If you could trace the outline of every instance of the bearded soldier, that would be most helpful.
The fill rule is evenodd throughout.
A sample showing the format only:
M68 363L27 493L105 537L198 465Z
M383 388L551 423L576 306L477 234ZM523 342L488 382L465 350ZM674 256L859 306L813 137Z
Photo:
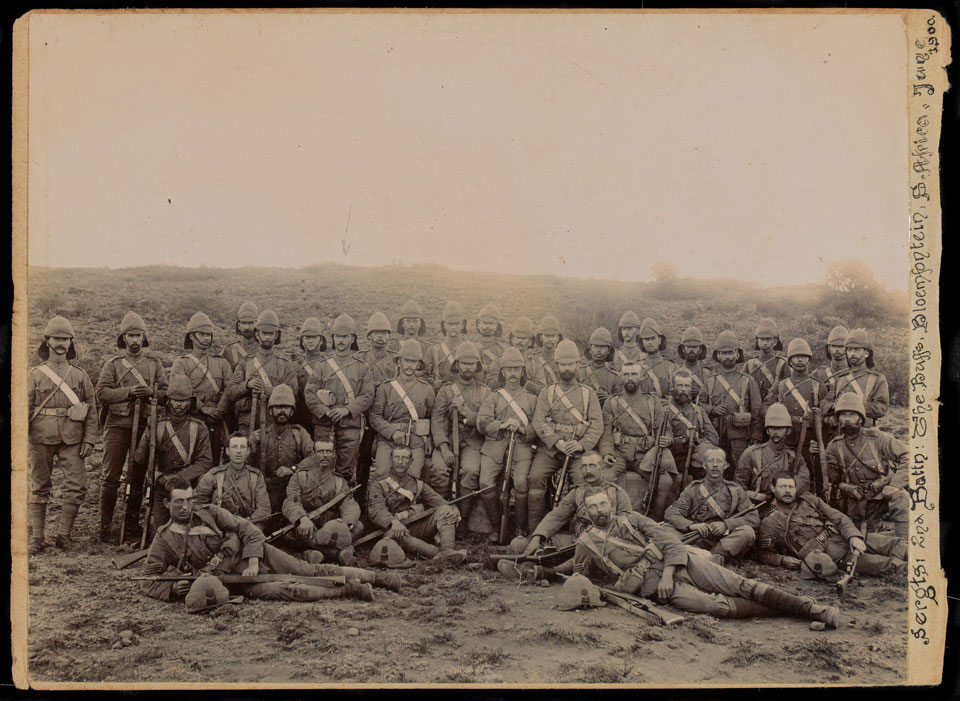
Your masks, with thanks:
M372 348L360 351L355 355L368 365L370 369L374 392L382 384L395 378L397 371L397 351L390 348L390 335L392 330L388 319L383 313L378 311L371 315L366 326L367 336ZM404 325L400 324L400 328L407 329Z
M101 369L96 388L97 403L106 409L103 437L102 481L100 499L100 537L105 543L108 539L125 457L128 462L127 479L131 489L127 498L128 532L136 525L142 491L142 474L137 478L130 469L132 461L127 455L131 446L131 431L137 431L135 441L139 441L147 424L146 398L156 395L161 402L167 386L167 377L159 359L147 354L144 349L150 347L143 318L133 312L127 312L121 323L116 345L122 352L106 361ZM133 428L134 402L142 402L138 426Z
M423 371L429 379L435 391L448 382L453 381L455 373L452 369L455 358L455 353L467 332L467 323L460 305L454 301L448 301L444 307L440 325L443 339L433 346L427 355L423 355L422 347L419 351L423 361ZM415 457L412 468L413 474L419 474Z
M490 392L489 388L477 379L483 368L478 350L472 342L464 341L457 350L453 369L457 376L456 380L446 384L438 391L431 415L432 437L442 460L432 460L430 485L443 496L450 494L452 470L456 460L454 450L458 448L460 462L459 481L460 493L465 494L478 489L480 470L480 452L484 436L477 427L477 415L483 401ZM475 502L474 498L460 502L460 510L465 528ZM455 419L459 424L459 446L454 446L452 424Z
M848 334L845 344L846 354L849 367L847 372L837 377L835 393L838 398L848 392L853 392L861 399L865 408L865 426L874 426L878 419L886 415L889 407L889 397L888 382L884 375L874 369L874 355L872 343L866 331L862 329L855 329Z
M768 441L751 445L741 454L735 474L735 480L746 490L750 498L756 501L770 500L772 495L773 477L783 472L793 474L797 487L803 491L809 490L810 482L807 464L801 454L796 474L792 468L796 459L796 450L788 446L787 438L794 430L794 424L787 407L780 403L775 403L768 408L764 421ZM762 516L769 509L770 503L761 512Z
M655 320L651 318L645 318L638 333L641 347L645 355L643 365L645 370L641 384L641 391L652 394L663 400L668 399L671 391L673 376L677 369L676 364L664 357L662 353L666 348L666 339Z
M487 394L482 402L477 415L477 426L485 438L481 448L479 485L481 489L497 484L503 476L508 446L512 436L514 441L510 470L515 499L516 529L519 535L527 533L529 528L527 502L528 478L536 435L532 422L537 399L524 385L525 362L519 350L509 346L500 358L498 383L502 387ZM488 490L481 497L491 524L499 524L502 514L498 490Z
M613 341L612 336L606 328L601 327L595 330L590 336L586 362L579 365L577 380L593 388L601 404L619 391L620 375L610 368L614 355Z
M640 363L628 361L622 367L623 391L607 400L603 406L603 431L598 447L608 468L608 478L624 487L634 505L639 506L644 500L649 489L657 446L668 449L672 444L672 430L669 421L665 421L663 405L655 395L640 391L642 373L644 368ZM660 474L650 510L654 518L661 519L672 492L674 480L678 478L677 469L669 449L661 453Z
M706 388L707 378L712 372L701 363L706 357L707 351L700 329L694 326L685 328L681 336L681 341L677 348L677 355L682 361L679 368L687 371L692 376L691 401L695 403L709 404L709 393Z
M370 367L353 353L358 350L356 323L349 315L341 315L335 321L331 329L334 349L334 353L318 366L317 372L305 386L305 400L314 418L314 438L327 437L333 439L337 450L337 472L353 486L357 480L357 464L362 432L365 425L364 413L373 405L374 388Z
M641 325L639 318L635 312L628 310L621 317L618 324L618 338L622 346L615 351L614 364L613 370L620 372L623 364L627 361L643 361L645 354L641 346L638 333Z
M268 412L269 418L266 426L253 431L250 442L251 462L259 466L263 473L270 501L270 512L278 512L286 493L288 481L293 472L293 467L312 454L314 450L313 439L305 428L291 422L295 407L295 400L292 389L283 383L273 388L268 401Z
M54 457L62 472L62 501L60 521L55 542L57 548L67 549L72 543L70 535L77 512L86 492L87 476L84 461L92 452L97 432L97 416L94 387L86 373L72 361L76 358L75 333L70 321L59 315L49 320L43 329L43 340L38 349L41 364L31 368L28 377L29 440L30 447L28 511L31 531L28 554L36 555L43 551L45 544L44 534L47 505L50 500Z
M863 538L850 518L812 494L798 494L794 477L788 473L781 473L776 476L773 487L775 506L760 524L758 540L760 561L768 565L803 570L817 576L826 577L829 571L845 566L854 552L859 553L855 571L860 574L877 575L889 572L906 573L907 546L904 540L871 532Z
M336 456L334 444L328 439L319 439L314 444L314 453L293 467L294 474L290 477L282 507L283 515L289 524L296 524L296 528L288 536L288 541L301 549L311 549L319 551L328 560L336 560L341 564L351 566L357 562L351 542L363 532L360 520L360 506L349 492L350 487L344 478L335 474L334 467ZM307 513L328 503L341 495L347 495L335 506L312 520Z
M480 379L487 385L491 385L496 381L499 371L497 363L505 347L503 343L499 340L502 336L503 330L499 310L494 304L487 304L480 311L475 324L480 338L477 345L482 363L487 373Z
M760 390L761 399L766 399L772 386L780 379L786 376L788 371L786 359L778 351L783 351L783 346L776 323L771 318L765 318L760 321L755 331L755 348L758 352L757 356L749 358L744 365L743 370L755 380Z
M682 367L674 376L671 401L664 407L670 416L669 423L673 440L670 448L674 461L678 468L686 463L692 434L693 452L690 458L687 482L693 479L701 479L704 474L703 467L704 463L703 452L705 447L719 445L719 437L703 406L694 402L694 375ZM678 489L683 489L687 484L681 484Z
M317 317L309 317L304 322L299 333L299 345L303 353L298 362L297 381L296 410L292 420L312 433L314 428L314 420L305 398L305 390L308 382L318 374L318 368L326 358L327 342L323 332L323 325Z
M742 576L719 565L695 549L687 550L673 531L636 512L616 515L607 494L601 492L585 497L585 511L592 524L578 536L574 568L581 572L588 562L596 565L607 574L618 577L614 589L654 599L682 610L734 619L781 615L785 614L822 622L833 629L839 625L839 610L835 607L818 605L813 599L795 596L775 587Z
M697 533L696 539L690 543L698 547L709 548L711 553L727 558L738 557L750 549L756 538L756 529L761 522L756 510L750 510L751 501L744 489L736 482L723 479L723 472L727 462L721 448L710 448L705 451L705 475L703 479L691 482L665 511L664 521L681 533Z
M565 339L557 345L554 355L560 382L549 385L538 396L533 421L540 442L532 463L529 481L528 508L530 521L538 523L544 513L546 489L551 475L559 469L564 461L569 458L569 482L575 486L582 482L580 463L584 452L595 448L603 432L603 418L601 406L593 389L576 381L576 370L581 356L573 340Z
M255 335L255 324L259 316L259 310L256 304L245 300L241 305L238 311L235 327L236 334L242 337L238 340L222 348L221 354L230 364L234 372L237 367L243 360L256 354L259 348Z
M197 400L199 416L207 426L213 460L220 461L223 445L227 433L223 418L227 410L229 403L225 388L233 373L229 360L209 354L213 340L214 327L208 316L202 312L197 312L189 320L183 342L183 348L186 352L175 361L171 369L171 377L181 373L188 378L193 388L193 393Z
M375 474L371 476L371 481L384 479L391 469L391 454L394 447L401 445L411 448L411 463L408 468L412 477L420 478L430 432L430 417L434 407L435 393L431 385L417 376L417 372L423 368L423 359L421 348L414 339L404 339L397 356L398 372L396 378L380 385L369 413L370 426L377 432L375 460Z
M841 510L856 522L871 521L883 515L893 522L897 537L907 538L910 500L906 487L908 483L907 466L907 448L890 434L873 427L865 427L866 413L862 400L855 393L849 392L838 398L835 408L840 434L825 448L829 482L832 486L831 495ZM817 445L813 443L810 451L817 453Z
M271 512L269 497L264 479L260 471L246 462L250 454L248 436L235 433L229 437L226 447L227 462L213 468L200 477L194 492L194 503L198 505L213 504L224 509L237 516L253 521L262 527Z
M535 345L540 351L533 353L532 360L542 369L547 385L555 383L560 379L555 359L555 351L559 342L563 340L563 336L560 330L559 322L555 316L549 315L543 318L539 325L539 330L534 339Z
M257 394L261 402L268 399L275 386L285 384L289 388L297 387L297 367L295 363L279 356L276 351L276 347L281 341L281 332L280 323L276 313L270 310L265 310L258 316L253 334L259 344L255 354L249 355L238 364L231 379L228 395L236 410L238 431L242 433L249 433L250 427L258 424L258 417L251 415L253 393Z
M514 322L508 337L509 345L517 349L523 355L525 368L523 384L527 391L536 396L548 384L545 370L542 364L534 358L536 346L532 321L527 317L519 317ZM500 374L498 370L498 378Z
M836 390L838 378L850 369L847 363L845 343L849 332L845 327L838 325L831 330L826 341L826 356L829 364L816 368L811 375L826 386L827 396L824 405L823 432L823 439L826 444L837 435L836 417L828 412L837 398Z
M400 316L397 323L397 333L401 340L411 339L416 341L420 346L424 358L428 358L431 347L420 339L426 334L426 323L423 311L419 304L412 300L408 300L401 309ZM426 367L417 374L424 379L429 380L430 376Z
M711 408L709 413L720 438L720 445L735 466L740 456L749 443L762 441L760 391L755 380L749 375L736 369L736 364L743 361L743 353L736 336L732 331L726 330L719 335L713 357L719 365L715 373L708 378L707 400Z

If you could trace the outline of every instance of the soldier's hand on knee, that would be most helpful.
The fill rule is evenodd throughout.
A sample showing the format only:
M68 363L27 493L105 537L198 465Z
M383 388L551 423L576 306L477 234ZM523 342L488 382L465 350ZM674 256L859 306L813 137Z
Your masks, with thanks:
M657 595L660 600L668 600L672 597L674 590L673 567L667 566L663 570L657 589Z
M861 553L865 552L867 547L865 542L862 538L858 536L850 537L849 544L851 550L857 553Z
M719 521L708 524L710 529L709 534L714 537L718 538L721 537L727 533L728 529L725 523L721 521Z
M314 525L306 515L300 518L297 524L296 531L297 536L302 540L308 539L314 530Z
M531 537L523 552L523 556L530 556L536 553L542 546L543 539L542 536L536 535Z
M390 528L387 535L392 539L399 541L408 535L408 528L403 523L396 519L391 522Z
M188 593L192 583L190 580L179 580L174 582L172 588L173 593L179 596L184 596Z
M292 468L284 465L279 467L276 472L276 478L283 478L291 476L293 472Z
M81 444L78 455L82 458L86 458L92 453L94 445L90 443L85 442Z
M455 457L451 449L447 444L441 444L440 449L442 458L447 467L452 467L455 462Z
M397 430L392 433L391 438L391 442L397 445L404 445L405 436L406 434L402 431Z

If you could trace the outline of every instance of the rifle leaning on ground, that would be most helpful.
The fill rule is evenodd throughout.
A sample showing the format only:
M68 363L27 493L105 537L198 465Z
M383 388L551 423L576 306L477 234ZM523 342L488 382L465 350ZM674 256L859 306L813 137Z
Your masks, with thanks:
M338 504L354 493L360 487L359 483L347 491L338 495L325 504L306 514L311 521ZM271 543L295 529L298 523L293 523L278 529L266 537L266 543Z
M688 475L694 449L695 429L688 429L687 451L682 472L677 487L674 491L673 497L673 501L676 501L683 489Z
M457 499L459 490L460 456L459 417L459 410L454 406L451 410L451 435L452 449L454 457L454 463L450 482L451 496L454 500Z
M248 444L253 441L254 432L256 428L256 423L260 393L254 390L251 397L250 422L248 429ZM261 436L261 444L263 441L263 436Z
M500 497L501 515L499 530L499 544L506 545L508 541L509 531L509 496L512 479L512 473L511 475L513 455L517 432L513 429L509 441Z
M848 585L854 577L860 554L860 551L853 551L850 556L844 573L837 582L837 593L840 601L844 600L847 590ZM867 529L867 524L865 520L861 526L860 532L861 538L865 540Z
M273 582L292 582L322 586L333 587L343 585L347 582L344 575L332 576L315 576L267 573L269 574L247 575L228 574L214 575L225 585L232 585L255 584ZM194 581L204 574L165 574L152 576L133 576L130 581L149 581L153 582L174 581Z
M401 520L401 523L405 526L428 517L434 513L438 507L432 507L423 511L411 515ZM354 548L384 535L390 529L379 529L362 537L353 543ZM446 502L446 505L451 505L479 495L494 488L495 484L489 486L451 500Z
M258 466L261 474L266 474L266 455L267 433L267 406L268 402L261 396L260 409L260 444L258 447Z
M643 499L639 510L642 515L648 515L654 501L660 478L662 457L664 448L659 445L660 439L664 434L668 417L667 413L664 412L655 440L656 441L654 459L650 477L648 481L648 490Z
M635 595L602 587L598 587L601 596L604 600L614 604L650 622L667 626L679 624L683 621L683 617L658 606L646 599ZM560 576L566 579L570 576L561 574Z
M815 492L818 497L822 499L826 496L824 492L824 480L827 473L826 465L825 448L823 438L823 416L821 408L818 406L813 409L813 417L815 436L818 447L817 466L811 465L810 468L813 473L813 477ZM804 444L798 443L798 453Z
M556 509L562 498L564 486L567 479L569 467L569 463L572 455L566 454L557 480L552 502L552 508Z
M119 542L123 544L126 534L126 529L130 504L130 495L132 487L132 480L133 472L132 467L136 450L139 430L140 417L142 402L138 397L133 400L133 411L131 435L130 443L127 460L127 468L124 475L123 504L121 525L120 529Z
M792 475L796 476L799 471L800 464L803 459L802 454L802 447L806 439L808 428L808 421L805 415L801 420L801 426L795 457L792 465L790 471ZM813 470L813 466L811 466L811 470Z
M149 537L150 525L152 520L156 475L157 421L158 402L155 391L150 400L148 427L148 438L149 444L147 468L144 480L143 498L141 504L141 527L140 550L146 548Z

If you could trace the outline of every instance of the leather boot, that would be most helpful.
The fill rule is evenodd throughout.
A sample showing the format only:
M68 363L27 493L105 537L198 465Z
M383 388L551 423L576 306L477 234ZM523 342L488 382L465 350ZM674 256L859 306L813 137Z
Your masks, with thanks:
M34 504L32 503L28 505L28 519L31 532L28 549L28 555L36 555L41 553L45 548L45 524L47 504Z
M528 532L533 533L545 514L545 494L543 490L530 490L528 494Z
M467 554L465 550L455 550L455 528L449 524L438 526L438 532L440 540L440 549L433 559L444 559L453 561L458 564L462 563L466 560Z
M401 545L406 553L428 558L433 558L440 552L438 547L412 536L407 536L402 540Z
M374 600L374 592L371 583L352 581L348 581L343 587L344 596L350 597L369 602Z
M114 490L102 491L100 495L100 538L101 542L107 542L113 518L117 498L117 494Z
M62 505L57 537L56 535L55 547L66 550L70 548L73 544L70 534L79 508L79 504L65 503Z
M399 592L402 587L402 580L399 574L391 572L380 572L378 571L373 573L375 574L374 586L388 589L392 591Z
M480 497L488 518L493 529L490 535L490 542L499 542L499 530L502 513L498 490L493 489L485 493Z
M357 562L357 558L353 547L348 547L338 552L337 556L340 563L342 565L350 567L356 566Z
M767 607L778 611L811 620L821 621L831 628L836 628L839 624L839 609L834 606L825 606L817 604L812 598L797 596L767 584L757 583L752 592L750 599Z
M905 521L894 521L894 532L897 537L902 539L905 541L909 538L909 522Z
M528 529L527 493L516 490L514 490L515 523L517 535L525 535L530 532Z
M720 617L732 619L743 619L765 617L774 617L779 615L778 611L751 600L739 597L727 597L730 607L727 613Z

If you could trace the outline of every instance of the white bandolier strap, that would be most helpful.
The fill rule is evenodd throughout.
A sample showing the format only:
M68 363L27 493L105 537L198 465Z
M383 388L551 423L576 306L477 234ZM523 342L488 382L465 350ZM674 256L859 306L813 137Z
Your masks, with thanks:
M764 472L762 461L762 451L756 448L753 452L752 458L753 457L754 468L753 473L755 478L759 477Z
M390 384L405 405L413 421L417 421L420 419L415 406L401 385L397 380L391 380Z
M315 377L315 371L311 365L304 361L301 365L302 369L305 370L309 377Z
M793 397L804 413L805 414L809 412L810 408L808 403L794 384L790 377L784 379L784 387Z
M398 482L391 476L389 476L382 481L386 484L395 492L398 493L413 504L416 500L420 492L421 484L418 480L418 486L417 493L412 492L409 490L400 486Z
M255 370L259 375L264 386L264 391L266 395L269 395L273 387L268 375L261 363L259 357L253 357L253 366Z
M450 350L446 342L441 342L440 347L446 359L451 366L453 365L455 359L453 354Z
M565 392L561 392L559 400L566 410L580 423L585 423L584 415L578 410L574 406ZM588 406L589 393L586 387L581 386L584 409ZM555 389L553 393L555 395L560 391L558 385L552 385Z
M203 371L205 378L212 387L215 393L219 394L220 388L210 371L208 365L201 363L200 359L191 353L188 353L186 357L192 360L196 365L199 368Z
M342 385L350 401L355 400L355 394L350 382L334 358L331 357L327 359L327 363L334 372Z
M662 395L662 388L659 379L652 369L649 369L646 374L651 380L653 384L655 391L654 393L657 395Z
M81 400L77 396L73 390L66 384L65 380L58 375L48 365L41 365L37 367L42 372L56 385L56 389L62 392L73 405L81 404Z
M506 388L502 388L497 391L507 402L509 406L521 422L524 427L529 426L529 420L527 416L507 390Z
M690 421L672 401L669 405L675 416L677 418L685 425L688 430L698 430L697 426Z
M172 425L169 421L164 421L162 425L161 434L165 433L169 438L171 442L185 464L190 464L192 455L198 434L198 424L193 421L189 421L189 450L185 447L174 431Z
M637 425L640 429L644 436L649 438L651 434L649 428L640 418L631 407L630 407L622 396L617 396L618 402L623 409Z
M775 384L775 378L765 363L759 360L758 364L758 368L763 374L771 385Z
M545 374L549 380L549 381L553 383L557 382L558 378L555 372L551 366L547 363L540 362L542 367L543 367Z
M736 392L722 375L716 374L716 379L721 385L725 391L736 403L740 412L743 413L743 401L739 394Z
M623 352L619 348L615 352L615 356L620 360L621 366L630 362Z
M699 486L699 493L704 500L721 520L726 520L726 514L720 507L713 497L713 494L709 493L702 481Z
M118 381L122 379L127 373L131 374L143 385L147 385L149 384L144 377L129 360L125 358L121 358L121 364L126 368L126 372L121 375Z

